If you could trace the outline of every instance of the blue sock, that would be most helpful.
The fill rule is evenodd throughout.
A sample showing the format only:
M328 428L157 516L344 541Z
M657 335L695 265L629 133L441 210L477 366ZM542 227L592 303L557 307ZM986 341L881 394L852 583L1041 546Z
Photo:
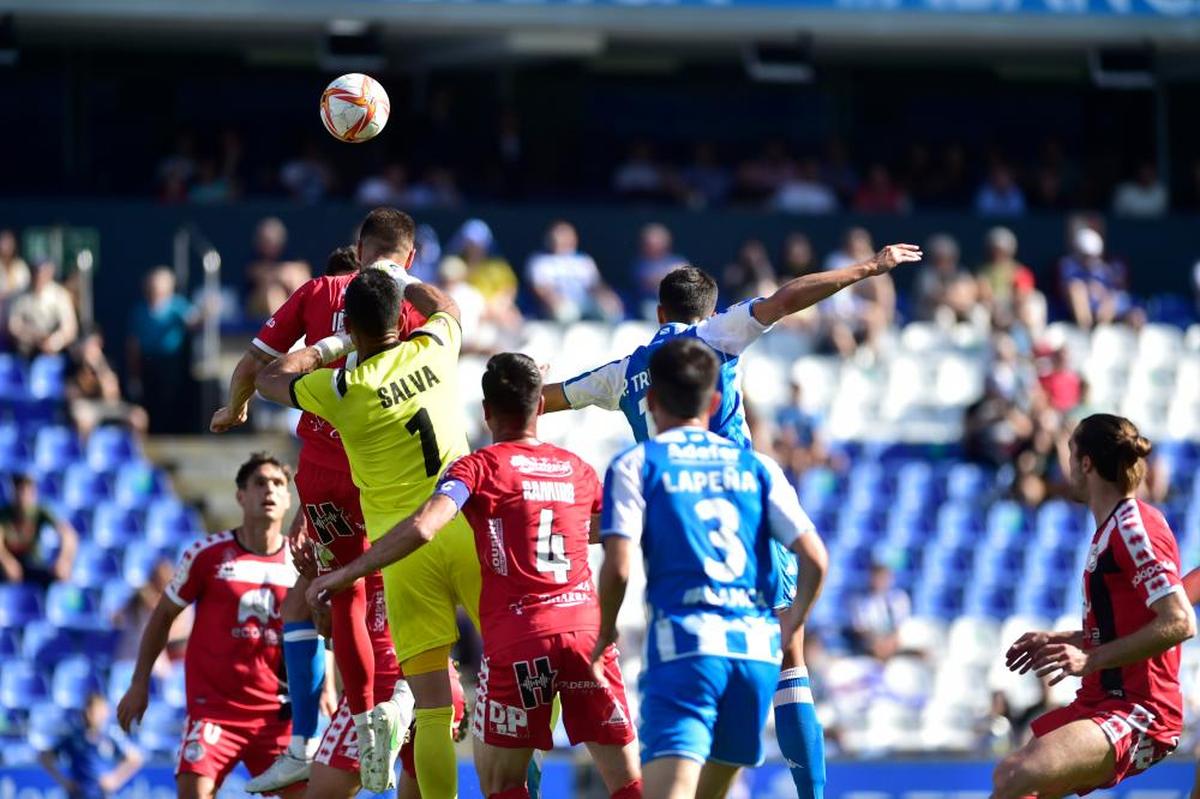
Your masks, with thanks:
M322 641L311 621L285 623L283 648L292 707L292 730L293 738L311 739L315 736L318 724L320 694L323 687L325 676L325 653Z
M781 672L774 702L774 713L777 739L781 752L787 760L800 799L823 799L826 778L823 731L816 715L806 668L785 669Z

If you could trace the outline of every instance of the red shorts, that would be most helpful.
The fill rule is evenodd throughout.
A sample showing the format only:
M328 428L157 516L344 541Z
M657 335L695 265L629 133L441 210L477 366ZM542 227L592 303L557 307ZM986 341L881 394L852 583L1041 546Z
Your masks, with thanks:
M322 739L315 760L338 770L359 773L357 737L348 706L343 695L336 712ZM374 698L376 704L391 698L395 684L402 675L392 650L390 662L381 662L377 656ZM451 663L451 684L454 696L455 726L460 723L465 711L465 704L458 674ZM415 768L413 758L413 744L415 729L401 751L401 759L405 772L415 779Z
M1030 727L1035 736L1041 737L1054 730L1076 721L1089 720L1098 724L1114 749L1114 778L1103 785L1082 786L1075 792L1082 795L1097 789L1113 787L1125 779L1146 770L1175 750L1183 730L1165 725L1159 716L1142 705L1120 698L1109 698L1096 701L1081 701L1077 699L1069 705L1049 711L1033 721Z
M316 552L320 571L324 573L348 564L369 548L365 524L360 505L359 491L349 474L309 463L302 456L295 480L298 494L308 521Z
M554 694L560 695L563 722L572 745L584 742L606 745L625 745L635 739L616 649L610 646L604 661L605 685L598 683L591 666L591 655L598 633L589 631L559 633L528 638L497 651L490 651L485 643L485 655L481 666L472 721L472 733L487 744L505 748L533 748L550 751L553 747L551 719Z
M291 720L258 720L241 722L211 721L189 714L184 725L184 735L177 758L176 774L188 773L212 778L218 788L239 761L244 762L252 778L265 771L288 745L291 733Z

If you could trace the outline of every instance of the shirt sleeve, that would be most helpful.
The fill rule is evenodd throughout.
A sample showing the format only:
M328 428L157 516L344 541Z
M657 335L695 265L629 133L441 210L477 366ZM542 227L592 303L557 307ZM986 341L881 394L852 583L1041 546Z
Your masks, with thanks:
M346 370L341 368L335 369L323 368L295 378L290 386L291 402L294 407L313 413L337 426L337 421L346 392Z
M739 355L772 327L759 323L751 312L751 307L762 299L760 298L739 303L718 314L705 319L696 326L695 331L698 338L719 352L732 356Z
M628 358L614 361L564 381L563 386L564 394L572 409L579 409L593 405L606 410L617 410L625 389L625 380Z
M428 337L438 346L445 357L453 362L457 362L462 344L462 331L460 322L449 314L443 311L439 311L430 316L426 322L415 330L409 336L410 340L422 337Z
M754 453L765 470L768 483L767 503L766 508L769 530L773 538L785 547L789 548L803 535L816 533L815 526L800 505L797 494L780 467L774 460L760 453Z
M410 302L404 300L398 322L398 328L402 339L406 339L414 332L427 323L427 318L420 313Z
M621 536L635 541L639 541L644 526L646 506L642 473L645 461L645 446L640 444L614 460L607 471L603 489L600 540L613 536Z
M278 358L287 353L296 342L305 337L304 320L304 309L310 290L311 282L306 282L291 295L285 302L262 326L251 344L268 355Z
M207 538L196 542L183 553L174 575L164 592L169 599L180 607L186 607L200 598L203 592L203 570L200 566L206 548Z
M585 478L592 489L593 501L589 512L593 515L601 514L604 505L603 498L603 485L601 484L597 475L590 465L585 464L586 472Z
M1143 600L1148 607L1171 593L1184 590L1177 565L1178 559L1174 538L1166 528L1152 520L1145 524L1131 504L1118 517L1117 531L1113 536L1112 545L1121 567L1121 574L1129 580L1134 590Z

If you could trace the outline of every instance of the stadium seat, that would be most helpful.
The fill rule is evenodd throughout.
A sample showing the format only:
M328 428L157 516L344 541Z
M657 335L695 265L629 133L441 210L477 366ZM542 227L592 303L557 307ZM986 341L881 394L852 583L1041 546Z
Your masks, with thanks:
M0 659L6 660L17 656L20 651L20 639L18 630L7 628L0 628Z
M121 507L132 508L143 507L154 498L161 496L164 491L164 481L160 473L152 466L144 461L138 460L124 463L118 467L113 492L113 498Z
M61 471L80 457L80 451L77 437L74 431L64 426L47 426L41 428L36 435L34 446L34 466L41 473Z
M40 701L30 706L28 726L28 742L35 750L44 751L51 749L68 729L70 712L62 706L52 701Z
M111 488L108 479L102 474L97 473L87 462L79 461L69 465L63 473L61 500L70 510L82 509L96 506L97 504L110 498Z
M996 549L1003 549L1008 547L1026 532L1026 515L1024 509L1016 502L1006 500L994 503L988 513L984 545Z
M187 703L185 671L181 664L176 664L169 673L161 682L160 692L163 701L172 707L186 710Z
M51 696L55 704L65 709L77 711L84 707L88 694L101 690L101 684L92 663L86 655L77 655L62 660L55 668L51 684Z
M0 471L7 473L27 470L29 466L30 455L19 425L13 422L0 422ZM10 488L8 479L4 479L2 490L5 501L11 500L8 494Z
M802 506L810 515L822 512L836 497L838 489L837 475L831 470L824 468L817 468L806 471L801 477L798 488L798 493Z
M11 628L19 628L43 616L43 591L36 586L25 584L0 584L0 627Z
M977 464L967 463L956 463L949 470L946 477L946 493L949 499L963 500L979 503L991 489L991 480L986 470Z
M161 756L171 756L176 752L181 738L186 714L179 708L173 707L163 702L150 703L143 718L138 734L137 742L144 751Z
M13 353L0 353L0 399L20 399L26 397L26 377L24 368L19 358Z
M141 538L135 513L110 501L102 501L97 504L91 518L91 541L97 546L112 550L127 549Z
M129 688L136 665L134 660L120 660L113 663L109 669L106 690L109 701L114 707ZM152 707L160 695L160 686L158 678L152 674L150 681L149 689L150 705Z
M109 620L124 609L133 597L136 589L129 583L127 574L125 581L111 581L105 585L101 591L99 606L99 613L102 619ZM137 550L133 549L126 553L126 561L128 556ZM139 586L143 584L144 580L137 582Z
M45 602L45 619L59 628L94 628L103 623L99 613L99 592L95 589L87 589L74 584L64 583L54 583L47 591Z
M66 358L61 355L39 355L33 359L30 367L28 388L30 396L36 399L45 399L58 400L63 398L65 391L64 380L66 372Z
M47 672L62 659L74 653L75 644L69 631L61 629L47 620L37 620L26 625L22 637L21 655L24 660L33 664Z
M11 709L28 708L36 701L47 698L49 694L46 682L34 664L23 660L12 660L6 662L0 673L0 706Z
M120 576L120 567L115 555L107 550L90 544L80 546L75 561L72 573L71 580L76 585L89 588L102 588L107 582Z
M93 469L104 472L111 471L127 461L138 459L138 449L131 433L123 427L109 426L102 426L93 431L87 443L86 459Z
M127 549L123 558L122 573L125 583L132 588L138 588L147 583L155 567L164 559L171 563L175 560L173 552L154 548L148 545Z

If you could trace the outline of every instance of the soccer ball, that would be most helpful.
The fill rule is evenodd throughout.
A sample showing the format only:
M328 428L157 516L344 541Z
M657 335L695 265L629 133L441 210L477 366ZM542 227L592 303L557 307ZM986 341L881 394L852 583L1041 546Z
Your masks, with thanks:
M367 75L356 73L350 73L335 79L322 94L320 105L320 113L323 124L330 134L343 142L358 143L370 140L384 129L390 113L390 102L386 92L379 82Z

